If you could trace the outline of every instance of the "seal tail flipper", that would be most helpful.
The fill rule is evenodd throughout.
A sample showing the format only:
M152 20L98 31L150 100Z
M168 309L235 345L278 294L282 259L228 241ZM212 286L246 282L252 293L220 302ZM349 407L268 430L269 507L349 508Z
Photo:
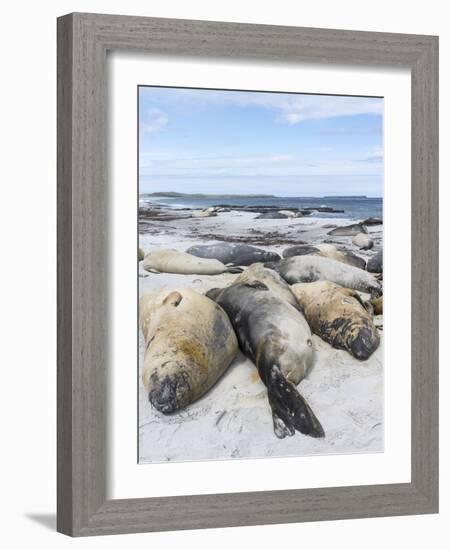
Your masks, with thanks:
M269 401L272 409L274 426L274 430L277 437L282 438L293 435L296 430L311 437L320 438L325 436L324 431L319 421L309 406L306 401L292 384L288 382L277 365L273 365L268 374L268 378L266 381Z

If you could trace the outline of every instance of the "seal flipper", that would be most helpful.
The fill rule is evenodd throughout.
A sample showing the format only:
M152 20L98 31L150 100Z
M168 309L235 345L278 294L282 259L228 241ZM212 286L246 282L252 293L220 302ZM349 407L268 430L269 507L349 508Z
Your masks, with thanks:
M295 386L288 382L277 365L271 366L266 378L266 383L269 401L272 409L274 425L274 430L277 437L283 438L287 435L293 435L296 430L306 435L317 438L325 437L324 431L319 421L316 417L304 398L300 395Z

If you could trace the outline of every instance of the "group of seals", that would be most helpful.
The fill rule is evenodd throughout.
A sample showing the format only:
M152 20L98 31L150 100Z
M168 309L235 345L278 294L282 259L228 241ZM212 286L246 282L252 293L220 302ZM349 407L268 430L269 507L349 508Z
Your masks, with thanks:
M195 401L214 385L235 358L238 348L236 336L229 320L223 309L206 297L190 289L163 290L146 294L140 299L140 324L145 340L145 351L142 381L151 403L159 411L166 414L182 409Z
M161 290L144 295L140 302L140 324L145 340L145 350L142 380L150 401L155 408L165 415L180 410L197 400L214 385L233 361L239 346L245 355L253 361L266 388L273 419L274 433L280 438L293 435L296 431L315 437L324 437L324 431L319 421L296 387L306 375L313 362L311 331L336 348L346 350L359 360L366 360L377 348L381 340L370 313L382 314L382 288L377 275L382 273L382 250L367 262L347 249L326 243L311 246L303 244L285 249L282 258L276 253L245 244L220 243L193 247L184 252L173 250L156 250L145 254L138 248L138 257L146 271L188 274L203 274L240 273L229 287L212 289L204 296L190 289ZM363 224L334 229L330 234L357 236L353 241L370 239ZM356 291L371 293L372 301L364 303ZM249 266L244 271L240 266Z

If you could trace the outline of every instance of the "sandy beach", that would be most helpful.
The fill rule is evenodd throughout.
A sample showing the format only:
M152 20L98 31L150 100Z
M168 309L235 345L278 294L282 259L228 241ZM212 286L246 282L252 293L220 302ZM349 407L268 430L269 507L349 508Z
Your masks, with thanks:
M376 316L375 321L380 328L381 345L366 362L354 358L346 351L334 349L317 336L313 335L314 361L309 374L300 384L299 389L317 415L326 433L325 439L316 439L297 433L292 437L278 440L273 431L272 417L265 388L253 363L239 352L235 360L223 376L206 395L183 411L165 416L152 407L139 379L139 459L140 463L191 460L208 460L341 453L339 454L383 452L383 361L382 316ZM280 253L286 248L302 242L313 244L328 242L344 246L361 257L369 259L382 247L383 225L367 226L375 247L368 251L360 250L352 244L352 237L327 236L331 227L347 225L356 221L345 218L311 216L281 219L257 219L257 213L235 210L220 212L214 217L192 218L188 210L174 210L165 212L164 220L153 217L140 217L139 244L145 253L161 248L170 248L183 251L194 245L225 241L242 242ZM151 290L189 287L201 293L216 287L223 287L232 283L236 275L228 273L217 275L184 275L146 272L139 263L139 289L141 295ZM144 350L144 340L140 332L139 366L141 370Z

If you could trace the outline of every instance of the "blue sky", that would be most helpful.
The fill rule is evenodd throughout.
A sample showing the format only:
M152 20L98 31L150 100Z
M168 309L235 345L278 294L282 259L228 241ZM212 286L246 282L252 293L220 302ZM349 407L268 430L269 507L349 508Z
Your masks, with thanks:
M173 191L192 193L260 193L282 196L308 196L361 194L369 196L382 196L383 176L383 99L360 97L171 88L139 87L139 177L140 192Z

